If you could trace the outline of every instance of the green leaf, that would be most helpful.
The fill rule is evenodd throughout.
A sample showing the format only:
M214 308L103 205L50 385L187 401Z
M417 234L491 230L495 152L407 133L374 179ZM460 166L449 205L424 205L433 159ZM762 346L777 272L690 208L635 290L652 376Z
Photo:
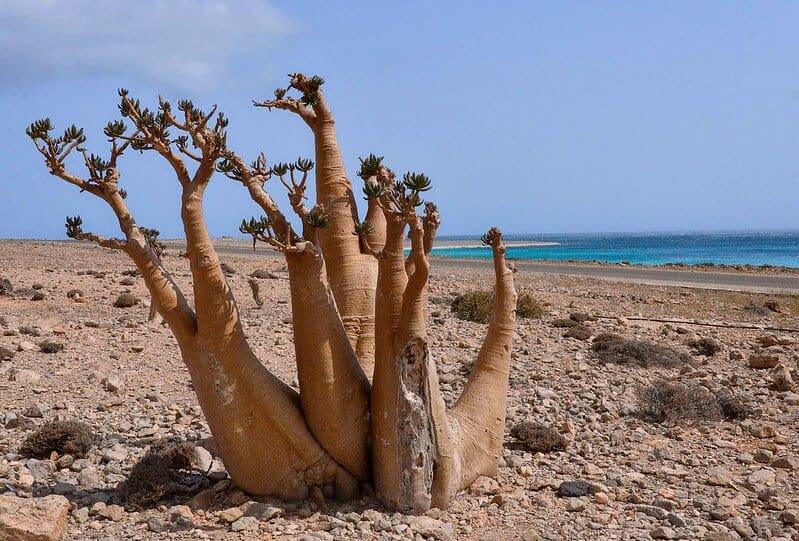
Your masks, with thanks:
M81 216L77 215L73 217L67 216L66 219L66 225L65 223L67 237L74 239L78 237L83 233L82 228L82 221Z
M370 154L365 158L359 158L361 164L358 176L364 180L370 177L378 174L382 166L383 156L377 156L374 154Z

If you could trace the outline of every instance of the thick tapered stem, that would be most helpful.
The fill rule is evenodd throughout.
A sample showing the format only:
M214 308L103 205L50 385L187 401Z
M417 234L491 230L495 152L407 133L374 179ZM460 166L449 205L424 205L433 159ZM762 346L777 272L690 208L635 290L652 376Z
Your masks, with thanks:
M201 336L194 355L183 355L192 377L193 386L227 470L236 484L250 494L274 496L284 499L306 499L311 486L330 487L343 497L353 497L357 492L357 482L325 452L307 428L297 393L273 376L258 360L245 343L235 343L223 352Z
M377 198L369 198L367 212L365 219L372 225L373 231L365 236L369 244L374 252L380 252L386 244L386 220L383 209L380 206Z
M352 496L357 490L357 482L324 451L307 427L297 394L268 371L253 354L244 336L237 307L208 234L202 212L202 186L193 186L184 192L182 214L194 286L198 325L197 353L187 361L197 395L226 466L235 482L249 493L277 496L283 498L306 498L310 486L333 485L341 496Z
M507 399L510 358L515 322L517 296L514 285L513 274L505 263L505 248L497 234L492 246L494 267L496 280L495 293L495 303L484 341L464 390L452 410L451 415L457 427L462 474L461 487L467 486L480 475L495 476L503 442Z
M225 277L205 224L202 205L204 186L192 185L183 193L181 213L187 245L187 252L193 279L195 309L200 332L208 336L213 336L215 341L221 345L227 342L244 339L237 306Z
M346 174L337 139L334 120L320 92L319 103L314 107L317 117L314 128L316 163L316 184L317 204L323 204L328 214L329 226L319 231L318 236L328 270L328 279L349 338L366 373L370 375L371 358L374 354L374 297L377 267L373 257L361 253L359 238L353 234L358 215L351 184Z
M375 361L372 388L372 452L375 489L377 497L388 505L399 500L400 482L397 459L399 434L396 420L400 388L394 355L394 336L398 325L403 295L407 282L404 266L403 250L405 223L401 216L389 213L387 217L387 231L385 248L378 260L379 269L377 283L375 315Z
M294 232L285 216L280 210L278 206L268 193L263 188L263 184L257 178L251 177L244 180L244 184L253 200L258 204L273 224L273 230L283 232L290 231L291 241L292 243L300 240Z
M426 332L426 295L429 273L429 263L423 247L423 233L420 219L414 214L410 222L411 250L409 257L413 262L413 273L408 278L408 282L404 293L398 326L395 338L395 350L399 351L413 337L425 338Z
M289 273L292 305L294 337L301 401L305 418L315 438L335 460L360 481L367 481L369 477L369 462L368 439L370 429L369 394L369 383L358 362L337 311L335 301L326 281L324 261L316 249L311 246L301 250L290 250L285 253Z
M181 291L164 267L159 258L154 254L145 237L139 229L122 196L112 185L102 196L116 215L120 228L129 240L126 251L136 265L150 293L152 302L177 339L181 348L189 346L193 341L197 328L195 315Z

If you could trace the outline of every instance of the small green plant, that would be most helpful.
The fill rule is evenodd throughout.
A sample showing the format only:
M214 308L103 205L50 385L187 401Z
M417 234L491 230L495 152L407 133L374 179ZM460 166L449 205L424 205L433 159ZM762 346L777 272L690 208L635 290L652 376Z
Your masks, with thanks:
M480 323L489 323L494 303L494 292L486 290L473 290L457 296L451 303L452 312L460 319ZM541 303L528 293L523 293L518 296L517 303L517 316L529 319L543 317L545 311Z
M480 290L475 290L457 296L453 301L451 305L452 312L460 319L480 323L488 323L493 306L494 297L492 291Z
M569 441L553 427L528 421L524 421L514 426L510 432L511 436L517 440L526 450L534 453L538 452L545 453L556 451L564 450L568 447Z
M85 424L75 421L66 421L54 420L46 423L37 429L25 439L19 449L19 454L27 457L38 458L48 458L53 451L59 454L69 454L77 458L85 458L93 440L91 428Z
M542 304L529 293L527 292L523 292L518 295L517 304L517 317L529 319L536 319L544 316L546 312Z
M592 351L596 359L602 363L611 363L625 365L637 365L643 367L672 367L690 363L692 359L690 355L672 348L641 340L629 340L619 335L611 333L603 333L594 338L592 345Z

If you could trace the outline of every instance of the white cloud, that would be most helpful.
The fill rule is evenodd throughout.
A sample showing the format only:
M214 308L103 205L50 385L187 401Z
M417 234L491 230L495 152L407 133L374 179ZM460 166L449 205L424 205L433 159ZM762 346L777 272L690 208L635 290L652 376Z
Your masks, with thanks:
M0 4L0 85L5 86L45 82L59 79L98 76L133 76L154 84L183 90L231 85L240 86L243 78L258 78L268 70L268 53L291 32L292 23L266 0L135 0L131 1L91 0L2 0Z

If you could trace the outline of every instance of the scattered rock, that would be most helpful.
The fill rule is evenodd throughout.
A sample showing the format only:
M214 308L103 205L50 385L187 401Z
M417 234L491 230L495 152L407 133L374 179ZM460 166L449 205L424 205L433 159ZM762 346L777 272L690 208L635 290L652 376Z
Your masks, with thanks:
M27 541L56 541L61 539L66 527L69 502L65 497L58 495L52 495L40 498L21 498L8 494L0 494L0 539Z
M36 349L36 344L30 341L25 340L27 341L22 341L18 344L17 349L17 350L21 352L32 351Z
M790 371L787 367L779 366L772 371L772 388L778 392L785 392L793 390L796 387Z
M231 530L234 532L251 531L257 529L259 522L255 517L246 516L238 519L231 524Z
M42 376L37 372L33 370L12 368L8 373L9 375L9 381L16 382L22 384L34 384L40 381Z
M479 496L491 495L496 494L499 490L499 485L496 480L485 476L479 476L472 484L469 488L469 492L474 495Z
M778 364L780 359L777 355L759 354L752 354L749 358L749 365L751 368L762 369L767 369L776 367Z
M413 531L420 534L425 537L437 539L444 541L454 540L456 538L454 528L452 525L430 517L422 515L423 516L414 516L408 517L408 523Z

